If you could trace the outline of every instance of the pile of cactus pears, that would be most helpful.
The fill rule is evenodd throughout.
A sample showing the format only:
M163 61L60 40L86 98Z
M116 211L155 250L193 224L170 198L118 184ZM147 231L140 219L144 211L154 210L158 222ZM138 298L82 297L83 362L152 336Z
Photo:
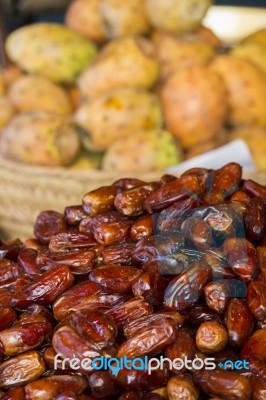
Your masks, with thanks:
M105 171L128 172L144 172L164 170L171 166L237 138L243 138L248 144L259 169L266 169L265 157L266 143L266 28L251 35L229 49L213 31L205 27L202 22L211 4L211 0L84 0L72 0L66 11L64 24L43 22L26 25L10 33L5 44L6 53L12 64L6 70L0 70L0 156L14 162L51 167L66 167L74 169L101 169Z

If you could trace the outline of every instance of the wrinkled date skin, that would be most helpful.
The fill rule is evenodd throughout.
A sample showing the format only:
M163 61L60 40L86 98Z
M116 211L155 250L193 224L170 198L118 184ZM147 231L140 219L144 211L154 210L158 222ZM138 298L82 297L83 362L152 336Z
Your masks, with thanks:
M104 264L115 264L130 265L134 264L133 255L136 245L133 243L124 243L122 244L118 244L111 246L105 247L102 252L101 255Z
M214 396L221 396L225 400L250 400L252 391L251 384L249 379L235 372L218 370L213 371L208 371L200 372L194 375L194 379L197 386L207 394Z
M52 331L50 322L38 322L38 324L34 323L26 323L20 326L15 326L0 332L0 352L6 356L10 356L15 355L38 346L41 344L45 336Z
M111 316L119 328L126 326L132 321L138 320L140 318L146 316L151 315L153 310L151 305L146 301L145 301L143 297L135 297L121 304L114 307L106 312L106 314Z
M28 285L19 293L12 299L12 305L17 308L24 308L32 304L36 304L45 305L52 303L55 299L67 289L74 283L74 278L67 266L59 266L55 268L48 271L42 275L33 282Z
M163 301L163 297L164 291L168 285L168 281L162 277L159 273L149 271L142 274L136 281L132 286L132 291L135 296L143 296L147 302L148 302L152 305L156 306L160 305Z
M72 232L64 232L62 233L58 233L58 234L51 237L49 244L49 250L53 252L61 252L70 251L74 249L79 249L86 248L91 246L95 246L97 243L92 235L82 234L84 233Z
M24 385L28 382L32 380L37 379L44 373L45 369L45 364L41 356L38 352L34 351L30 351L11 358L4 362L0 366L0 388L8 388L17 385Z
M130 190L120 193L116 196L114 204L116 208L121 214L129 216L138 216L144 214L143 204L144 200L155 190L160 186L157 182L148 184L134 188Z
M48 251L44 252L39 252L38 256L36 261L38 265L42 270L46 270L57 265L65 265L69 267L71 272L75 275L80 275L88 273L91 271L94 265L94 261L96 260L96 251L92 248L90 249L77 251L55 252Z
M16 279L20 276L22 272L19 266L15 263L9 260L4 259L0 261L0 289L3 288L7 287L8 288L11 284L15 283Z
M252 314L249 308L245 302L241 299L233 298L230 302L226 312L225 320L229 338L229 342L231 346L236 347L242 347L250 337L254 329L254 319Z
M57 299L53 305L53 312L56 319L59 320L65 317L71 310L75 311L75 308L87 300L85 299L102 292L101 287L97 283L89 281L84 282L77 285L65 292Z
M141 275L142 271L135 267L131 266L122 266L118 264L112 265L105 265L95 268L90 274L90 280L95 282L99 284L106 292L111 293L126 293L131 292L132 286Z
M198 207L200 204L198 200L191 198L186 198L178 201L173 204L160 212L157 219L156 225L156 229L160 232L166 232L170 230L180 229L183 221L183 216L187 210Z
M201 293L205 286L212 278L212 269L204 262L196 262L191 268L188 272L183 273L172 280L167 287L164 294L164 304L166 308L180 311L192 306L198 300Z
M70 323L73 328L86 340L88 340L96 344L100 348L102 348L114 345L117 335L117 327L114 321L111 316L101 313L97 311L87 310L80 310L70 315Z
M49 244L51 237L56 234L65 230L66 228L63 215L57 212L47 210L49 211L44 211L40 213L36 220L34 227L34 233L37 239L43 244Z
M132 319L129 323L124 326L124 335L128 338L130 338L135 335L141 332L152 324L162 320L169 319L173 322L176 328L179 328L184 323L184 319L183 317L179 312L175 311L162 311L164 312L160 312L152 314L147 315L136 319Z
M87 214L84 211L82 205L76 205L74 206L69 206L65 208L64 213L64 218L67 225L72 226L78 226L83 219L86 218Z
M258 254L255 248L251 243L244 239L236 239L232 238L225 241L224 246L225 251L227 260L233 271L243 282L247 283L254 279L258 275L259 269L259 261Z
M228 336L227 331L222 324L215 321L208 321L202 323L199 327L196 333L196 344L199 351L203 353L208 354L217 353L221 351L226 347L228 340Z
M168 382L167 385L167 391L169 398L169 400L181 399L182 398L192 400L197 400L199 397L199 393L194 384L192 380L191 376L181 375L179 376L171 377Z
M72 327L68 326L63 326L54 332L52 343L56 353L60 354L62 358L70 358L68 359L77 358L80 362L80 366L77 371L87 374L92 372L93 368L91 364L93 359L102 355L99 349L96 345L91 342L84 340ZM86 359L86 367L84 370L81 363L83 359Z
M205 286L204 291L206 304L207 304L209 308L221 314L224 312L230 299L234 297L239 297L246 294L246 288L244 288L242 283L235 279L230 279L226 280L216 281L211 282Z
M168 345L174 342L177 336L178 330L175 323L170 319L164 318L166 319L162 319L157 321L151 322L151 324L143 328L142 332L137 333L121 345L118 349L117 357L123 357L127 356L129 359L133 359L137 357L141 357L147 355L154 355L161 352Z
M160 260L160 257L167 256L167 255L177 253L183 244L184 240L183 236L178 232L172 232L172 233L154 236L144 238L140 239L136 245L135 250L133 254L133 259L138 263L146 263L155 260Z

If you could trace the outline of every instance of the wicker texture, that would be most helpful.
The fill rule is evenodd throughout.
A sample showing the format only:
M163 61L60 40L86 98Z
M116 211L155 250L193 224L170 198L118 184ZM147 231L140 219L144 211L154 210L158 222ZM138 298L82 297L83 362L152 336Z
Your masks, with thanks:
M101 186L107 185L122 177L129 177L133 176L146 180L153 180L157 179L161 176L160 172L145 173L136 175L129 172L124 175L110 172L108 173L96 170L70 170L62 168L46 168L19 164L3 160L0 160L0 217L1 237L8 237L25 239L33 235L33 227L36 217L40 211L51 209L62 212L67 205L73 205L81 203L82 196L87 192Z

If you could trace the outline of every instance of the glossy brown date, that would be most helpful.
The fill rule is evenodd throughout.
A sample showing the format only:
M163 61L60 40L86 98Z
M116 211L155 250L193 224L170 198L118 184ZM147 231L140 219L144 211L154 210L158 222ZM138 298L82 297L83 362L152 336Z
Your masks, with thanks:
M152 306L146 301L145 301L143 297L134 297L112 308L105 313L111 316L119 328L122 328L126 326L131 322L136 320L142 317L146 317L152 313Z
M38 251L34 249L30 248L24 248L19 252L18 259L18 263L22 268L24 273L26 274L35 275L39 275L41 274L41 270L37 262Z
M81 336L83 338L95 344L100 348L102 348L114 345L117 335L117 327L114 321L111 316L101 313L97 311L89 310L79 310L71 315L69 320L70 324Z
M266 227L266 202L265 198L260 197L256 197L251 199L246 209L244 219L247 238L252 241L257 241L263 237L265 233Z
M231 267L233 271L243 282L247 283L256 278L258 274L259 270L259 261L258 254L255 248L252 243L244 239L238 238L231 238L226 240L224 244L224 248L228 263Z
M68 266L71 272L75 275L80 275L88 273L93 269L94 263L96 259L96 252L94 248L76 251L54 252L49 251L43 252L39 252L36 261L39 267L42 271L50 269L52 267L59 265L64 265Z
M207 305L211 309L221 314L224 313L230 298L237 297L243 294L243 285L239 280L233 279L228 280L214 281L207 284L204 289L205 299Z
M203 322L199 327L196 333L196 344L199 351L206 354L217 353L222 350L226 347L228 341L228 337L227 330L220 323L213 321L209 321L207 322Z
M4 400L25 400L25 392L23 387L14 387L4 394L3 393L3 397L0 396L1 399Z
M206 371L205 371L194 374L194 380L197 386L205 393L212 396L221 396L225 400L250 400L252 390L251 383L247 377L242 376L236 372L218 370L212 371Z
M70 226L78 226L79 224L87 215L84 211L82 205L76 205L72 206L69 206L65 208L64 213L64 219L66 224Z
M91 246L95 246L97 243L92 235L89 235L77 232L61 232L63 233L58 233L58 234L51 237L49 244L49 250L53 252L62 252L74 250L83 249Z
M65 230L66 228L63 215L55 211L44 211L39 214L36 220L34 227L34 233L37 239L43 244L49 244L51 237Z
M199 206L200 204L198 200L193 198L186 198L178 201L161 211L158 216L156 223L156 228L161 232L166 232L172 230L180 229L183 221L183 217L186 211Z
M117 222L103 223L93 229L93 232L95 240L100 244L104 246L108 246L120 243L125 241L130 235L130 231L132 223L130 221L126 222Z
M86 281L76 285L72 288L65 292L57 299L53 305L53 312L56 319L60 320L66 316L72 311L74 311L81 304L85 302L86 304L86 300L92 296L102 292L102 288L96 283L91 281Z
M132 286L142 274L141 270L135 267L131 266L122 266L118 264L114 264L112 265L104 265L96 268L90 273L89 278L92 281L97 283L108 293L128 293L132 291Z
M116 383L112 378L111 374L107 371L96 371L89 376L89 385L92 392L92 395L96 397L97 398L102 398L110 396L114 396L118 394L119 390L117 385Z
M24 288L21 292L16 294L12 299L12 305L17 308L25 308L30 305L33 304L47 305L51 303L74 283L74 278L67 266L59 266L46 272Z
M170 282L165 291L164 296L164 304L166 308L180 311L190 307L197 301L205 286L212 278L212 270L208 264L202 261L193 264L190 269L186 272L179 275Z
M263 362L266 363L266 330L260 329L262 330L256 330L253 334L249 339L242 349L241 353L241 357L244 359L250 358L254 358Z
M266 187L250 179L248 180L244 180L242 187L242 188L245 192L251 196L253 196L266 197Z
M136 221L136 222L132 224L130 232L131 239L134 241L137 241L144 237L148 237L154 235L153 219L151 215L146 215L141 217Z
M37 379L44 373L45 369L45 364L41 356L38 352L34 351L30 351L11 358L3 362L0 366L0 388L8 388L17 385L24 385L29 382L33 380Z
M54 332L52 340L52 344L55 351L58 355L59 353L62 358L64 363L64 359L68 359L72 360L74 358L79 360L79 366L76 362L75 371L80 372L87 374L91 373L93 370L92 364L92 360L97 357L101 357L102 354L96 344L83 339L72 327L68 326L62 326ZM86 366L82 363L83 359L86 359ZM63 368L64 364L63 365L59 367ZM84 368L81 367L84 366Z
M136 296L142 296L149 303L154 306L158 306L158 305L162 304L164 296L164 291L168 285L168 281L158 273L149 271L142 273L138 278L133 284L132 287L133 294Z
M179 376L175 376L170 378L167 384L167 395L168 393L169 400L175 400L179 399L184 398L188 400L198 400L199 398L199 393L192 380L191 376L187 375L182 375L182 374Z
M134 261L138 263L147 263L151 261L158 260L162 257L177 253L180 249L184 243L184 239L182 235L178 232L173 232L149 237L145 237L139 240L134 251L133 256Z
M161 320L156 320L152 322L144 328L143 328L142 332L138 332L132 336L126 341L119 346L117 356L117 358L126 356L130 359L147 355L154 355L159 353L163 350L170 344L174 342L177 336L178 329L174 321L169 318L161 318Z
M250 337L254 329L254 319L252 314L249 308L245 302L241 299L233 298L230 302L226 312L225 320L228 333L229 340L229 344L234 347L242 347Z
M145 199L160 186L157 181L153 183L147 184L142 186L136 187L118 194L115 199L114 203L116 208L121 214L129 216L138 216L144 214L144 210L143 205Z
M4 260L0 260L0 289L2 288L9 287L9 285L15 283L16 279L22 274L21 268L15 263L9 260L5 259Z
M83 196L82 203L84 211L91 217L94 217L102 213L114 210L114 202L118 189L114 186L104 186L89 192Z
M29 350L38 346L43 342L45 335L49 334L52 330L51 326L49 322L40 322L36 323L26 323L20 326L16 325L8 329L4 330L0 332L0 352L6 356L12 356Z
M176 202L183 199L188 198L194 198L201 194L202 188L200 181L195 175L187 175L166 184L149 195L144 202L143 206L146 211L151 214L155 211L159 211Z
M203 251L212 247L215 243L212 235L212 231L209 225L203 220L195 218L188 218L181 224L181 231L186 239L192 242L197 250Z
M73 391L78 394L80 394L87 389L88 385L87 379L83 376L75 375L57 375L59 376L54 376L42 378L30 383L25 386L25 391L26 399L31 400L50 400L54 399L58 396L65 391Z
M254 379L252 383L253 389L253 395L252 400L264 400L266 396L266 380L261 378L258 378L258 377Z
M179 312L175 311L161 311L163 312L159 312L152 314L147 315L134 320L133 318L128 324L124 326L124 333L127 338L129 338L133 336L138 333L142 332L147 326L149 326L157 321L159 321L162 319L171 319L177 328L178 328L183 325L184 321L183 317Z
M229 163L214 172L214 177L213 182L212 184L214 189L224 190L231 193L239 188L241 182L242 176L242 169L240 165L236 163Z
M262 321L266 320L266 283L259 281L254 281L249 284L247 291L247 302L248 306L252 313L258 321Z
M10 307L2 307L4 308L0 308L0 331L2 331L7 328L13 323L16 318L16 312Z
M160 369L152 370L150 375L147 370L139 370L135 369L131 370L124 368L119 371L114 377L115 381L121 386L127 390L147 391L156 389L162 386L166 385L169 376L168 372L166 368ZM135 397L134 400L138 398Z
M184 311L185 315L187 318L189 323L197 325L201 324L203 322L212 321L221 322L219 315L213 310L209 308L206 304L201 303L197 303L190 309Z
M125 243L121 244L117 244L112 246L105 247L102 252L101 255L102 259L105 264L115 264L130 265L134 264L133 255L134 249L135 251L136 245L133 243Z
M188 360L193 360L195 356L196 350L196 345L194 340L191 335L190 335L186 329L180 329L178 332L177 337L174 343L170 345L166 348L164 353L166 357L173 361L176 359L186 360L185 359L186 356ZM175 363L172 370L170 371L179 374L181 370L182 371L186 371L186 367L181 368L181 366L177 369L174 367Z
M242 190L239 190L235 192L230 197L229 202L235 204L240 204L244 207L247 207L251 199L251 198L247 193Z

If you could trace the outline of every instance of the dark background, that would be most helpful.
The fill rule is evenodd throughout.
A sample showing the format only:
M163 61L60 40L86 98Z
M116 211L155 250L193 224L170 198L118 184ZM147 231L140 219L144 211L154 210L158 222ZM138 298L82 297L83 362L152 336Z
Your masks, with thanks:
M41 13L35 10L31 11L32 12L21 11L21 5L23 2L23 0L0 0L0 18L5 26L5 31L7 32L15 29L22 25L33 22L40 21L63 22L64 8L62 4L66 5L72 1L70 0L57 0L45 2L44 0L40 0L39 4L43 4L48 3L52 4L49 10L43 11ZM214 0L214 4L218 5L241 6L262 7L266 7L266 0ZM33 4L38 5L38 0L34 0ZM57 4L61 4L61 7L58 7Z

